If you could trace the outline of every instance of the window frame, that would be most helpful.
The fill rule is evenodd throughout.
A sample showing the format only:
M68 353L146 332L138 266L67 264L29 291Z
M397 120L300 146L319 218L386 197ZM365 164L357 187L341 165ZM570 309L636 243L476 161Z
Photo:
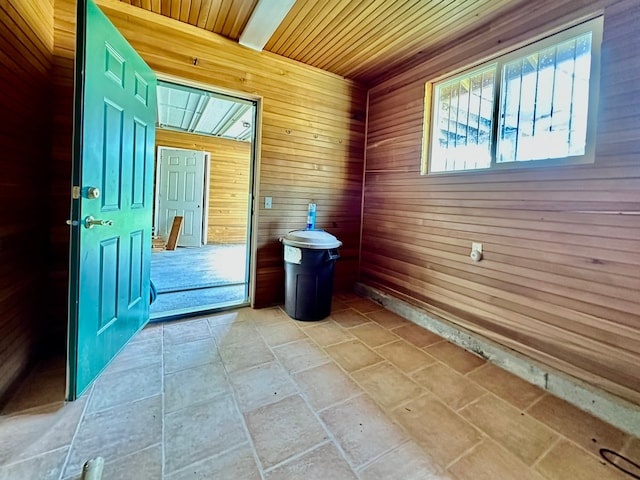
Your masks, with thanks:
M601 65L601 49L603 30L603 16L599 15L565 27L502 53L488 58L480 62L425 83L423 138L421 169L421 175L438 175L465 174L483 172L492 172L509 169L562 166L595 163L596 134ZM587 120L585 146L584 155L533 160L497 162L499 129L501 124L502 82L505 64L559 44L591 31L591 64L589 82L589 95L587 109ZM490 152L491 160L489 167L458 170L438 171L431 170L434 141L434 129L437 117L436 87L464 76L486 69L492 65L496 65L493 105L493 110Z

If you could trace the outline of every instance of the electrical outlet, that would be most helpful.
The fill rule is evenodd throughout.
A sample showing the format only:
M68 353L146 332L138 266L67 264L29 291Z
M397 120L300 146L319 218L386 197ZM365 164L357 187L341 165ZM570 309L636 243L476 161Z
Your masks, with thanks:
M272 207L272 197L265 197L265 209L271 209Z

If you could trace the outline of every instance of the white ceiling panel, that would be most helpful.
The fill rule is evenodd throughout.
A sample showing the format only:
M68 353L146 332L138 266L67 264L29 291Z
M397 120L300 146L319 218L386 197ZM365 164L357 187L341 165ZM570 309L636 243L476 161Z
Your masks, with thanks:
M255 107L251 102L205 91L163 82L159 82L158 89L158 127L186 132L229 138L242 141L251 141L253 136L254 111Z

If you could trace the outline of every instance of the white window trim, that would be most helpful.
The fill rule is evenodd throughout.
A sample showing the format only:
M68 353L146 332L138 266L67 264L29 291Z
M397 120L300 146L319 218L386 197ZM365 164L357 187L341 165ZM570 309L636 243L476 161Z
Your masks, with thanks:
M456 175L483 172L494 172L498 170L539 167L548 167L595 163L596 135L601 66L601 50L603 30L603 17L601 15L551 33L542 38L525 44L448 75L426 83L425 88L423 139L421 175ZM585 150L584 155L525 161L497 162L497 139L499 123L503 65L526 55L552 46L587 32L592 32L591 59L591 67L589 85L588 115ZM435 98L435 86L467 74L485 68L492 64L497 64L494 97L494 109L490 167L484 168L431 172L431 164L433 129L436 105Z

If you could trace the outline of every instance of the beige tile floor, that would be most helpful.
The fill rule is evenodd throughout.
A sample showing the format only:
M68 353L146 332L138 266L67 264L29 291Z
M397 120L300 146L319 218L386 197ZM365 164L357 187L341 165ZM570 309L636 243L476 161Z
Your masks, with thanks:
M69 405L62 402L64 363L55 361L37 370L5 406L0 417L0 479L77 480L84 461L99 455L106 459L104 479L266 479L371 480L444 479L582 479L631 479L601 460L597 453L603 446L640 461L640 441L476 357L367 300L348 294L337 295L331 318L320 322L300 322L289 319L280 308L257 310L243 309L191 320L149 326L133 340L83 397Z

